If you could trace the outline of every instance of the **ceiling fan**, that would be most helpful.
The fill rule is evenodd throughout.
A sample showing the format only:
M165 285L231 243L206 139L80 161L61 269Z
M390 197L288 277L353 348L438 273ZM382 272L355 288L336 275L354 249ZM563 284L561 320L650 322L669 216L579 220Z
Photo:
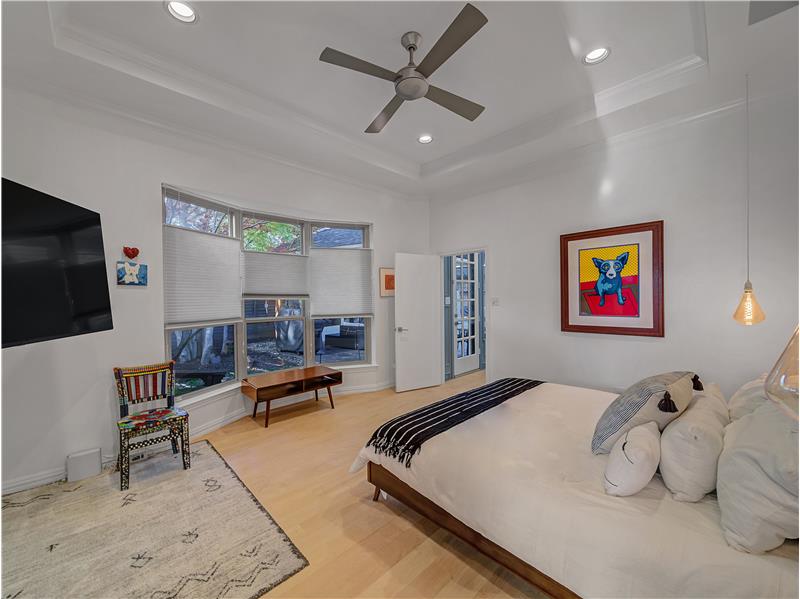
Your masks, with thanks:
M413 31L405 33L401 39L402 46L409 52L409 64L395 72L328 47L324 48L319 60L393 82L395 87L395 95L367 128L366 133L379 133L404 101L425 97L445 108L471 121L475 120L484 110L483 106L429 84L427 80L434 72L488 22L487 18L476 8L470 4L466 5L434 45L419 65L414 64L414 52L418 50L422 39L420 34Z

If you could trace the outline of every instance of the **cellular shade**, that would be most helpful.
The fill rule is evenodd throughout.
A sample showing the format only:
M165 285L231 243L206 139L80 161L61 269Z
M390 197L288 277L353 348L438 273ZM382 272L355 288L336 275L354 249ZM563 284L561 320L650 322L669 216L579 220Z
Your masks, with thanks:
M239 240L231 238L165 226L164 235L165 323L174 324L233 319L241 318L241 250Z
M372 251L365 249L311 249L310 254L310 278L311 310L312 316L372 315L373 311L372 288Z
M249 252L244 252L244 293L250 295L267 295L287 297L305 296L309 293L308 270L309 257L298 255Z

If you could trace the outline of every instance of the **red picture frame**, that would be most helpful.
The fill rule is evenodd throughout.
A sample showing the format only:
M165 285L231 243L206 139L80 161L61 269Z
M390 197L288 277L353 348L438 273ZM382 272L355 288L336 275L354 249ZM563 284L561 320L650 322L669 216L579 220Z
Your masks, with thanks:
M648 222L560 235L561 281L561 331L568 332L659 337L664 337L663 272L663 220ZM652 295L652 320L649 326L617 326L606 324L589 324L585 314L581 315L582 324L576 324L575 302L570 302L571 277L577 276L576 272L570 272L570 262L575 263L575 258L570 256L570 252L575 252L576 243L595 238L612 238L619 235L622 245L626 235L650 232L652 236L651 254L652 258L651 273L651 282L652 290L647 290L648 296ZM573 291L576 286L572 280Z

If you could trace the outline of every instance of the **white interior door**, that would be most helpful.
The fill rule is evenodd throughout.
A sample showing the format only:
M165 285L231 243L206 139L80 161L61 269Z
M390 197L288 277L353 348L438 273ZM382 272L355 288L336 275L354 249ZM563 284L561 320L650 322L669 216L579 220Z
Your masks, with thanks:
M478 252L470 252L453 256L452 280L453 326L453 372L455 376L478 369L480 365L480 345L479 341L480 331L479 297L481 292L479 275Z
M443 382L442 343L440 299L442 295L441 282L441 257L432 255L409 254L397 253L395 257L395 350L396 392L438 385Z

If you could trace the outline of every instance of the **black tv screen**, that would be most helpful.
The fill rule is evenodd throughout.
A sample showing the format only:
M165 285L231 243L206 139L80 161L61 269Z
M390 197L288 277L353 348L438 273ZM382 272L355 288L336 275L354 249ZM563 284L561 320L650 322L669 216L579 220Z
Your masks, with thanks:
M2 348L106 330L113 328L100 217L98 213L3 178L2 185Z

